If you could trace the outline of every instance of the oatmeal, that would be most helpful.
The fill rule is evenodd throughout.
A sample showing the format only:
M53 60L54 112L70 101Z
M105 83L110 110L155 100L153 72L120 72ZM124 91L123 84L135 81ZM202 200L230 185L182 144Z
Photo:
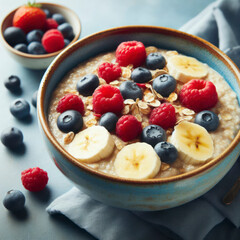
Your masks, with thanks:
M240 110L235 93L231 89L222 76L207 65L200 62L193 58L184 56L175 51L169 51L150 46L145 49L147 54L160 53L164 62L161 69L152 67L151 63L141 64L144 73L141 78L142 82L136 81L138 90L132 92L128 89L136 87L131 85L134 77L133 73L137 68L134 63L115 68L116 58L115 52L101 54L79 65L67 74L54 91L49 107L48 122L52 133L66 151L76 157L73 153L78 151L79 142L84 144L82 138L89 142L89 146L84 146L84 150L88 157L86 161L80 161L98 171L123 177L129 177L135 167L142 175L141 179L154 178L162 178L172 176L191 171L201 166L216 157L228 147L239 129L240 117ZM61 99L68 94L79 95L84 104L83 123L80 131L63 132L58 129L57 120L61 113L56 110ZM109 116L103 121L109 129L109 133L98 126L105 109L100 98L102 92L96 93L102 86L113 89L117 89L115 95L120 98L125 95L121 106L120 100L112 107L119 108L117 115L119 119L114 120L114 116ZM144 136L140 131L152 125L160 125L160 130L156 127L158 142L166 142L175 145L176 159L163 162L164 157L158 157L163 146L154 147L157 142L152 143L147 140L143 142ZM211 82L211 86L206 85L207 92L216 90L216 100L211 92L211 99L204 102L208 109L201 109L201 103L194 104L194 99L188 104L189 96L185 97L190 91L188 85L192 79L202 79L191 84L205 84ZM99 82L99 87L93 90L94 96L87 94L85 89L78 85L79 80L90 74L93 87L92 75L98 76ZM207 130L196 122L196 115L205 110L209 111L204 116L208 118L218 116L213 130ZM151 160L143 164L138 161L128 162L129 158L141 159L147 155L151 156ZM106 67L113 67L115 76L111 79L104 75ZM89 152L93 153L104 149L105 154L98 158L89 157ZM126 121L131 121L132 126L131 130L122 130ZM160 77L163 83L167 82L166 86L159 86L155 79ZM160 111L165 111L163 122L159 117ZM98 140L102 144L92 143L90 139ZM101 73L100 64L104 68ZM93 101L101 101L98 105ZM101 135L106 137L101 141ZM152 68L147 70L146 65ZM130 114L135 119L130 119ZM163 124L157 124L160 120ZM190 139L194 140L185 143ZM203 98L207 98L204 94ZM190 136L182 136L188 134ZM117 121L117 126L114 130Z

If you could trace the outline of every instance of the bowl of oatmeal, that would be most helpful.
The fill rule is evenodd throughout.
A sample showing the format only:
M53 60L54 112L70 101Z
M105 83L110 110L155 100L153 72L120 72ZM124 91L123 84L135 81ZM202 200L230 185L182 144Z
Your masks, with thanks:
M95 199L109 205L132 210L160 210L177 206L197 198L213 187L230 169L238 157L240 148L239 139L240 109L239 105L240 91L239 70L229 58L213 45L197 37L176 30L159 27L145 26L129 26L110 29L94 34L80 40L61 53L48 68L41 82L38 100L38 116L42 133L52 158L59 170L80 189Z

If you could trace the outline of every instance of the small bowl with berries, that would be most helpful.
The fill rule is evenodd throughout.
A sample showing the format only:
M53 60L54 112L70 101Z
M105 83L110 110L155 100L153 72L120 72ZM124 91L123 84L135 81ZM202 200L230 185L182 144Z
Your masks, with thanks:
M13 58L22 65L27 68L34 69L46 69L55 57L66 47L74 42L79 38L81 31L81 26L79 18L75 12L65 6L49 3L37 3L33 2L19 7L9 13L3 20L1 24L1 40L6 49Z

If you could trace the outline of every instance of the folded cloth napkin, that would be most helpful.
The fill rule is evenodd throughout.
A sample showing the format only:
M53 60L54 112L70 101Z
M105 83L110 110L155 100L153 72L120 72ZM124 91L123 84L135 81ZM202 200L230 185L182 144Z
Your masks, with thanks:
M204 238L211 229L225 219L231 221L236 227L240 227L240 193L231 205L227 206L223 205L221 201L226 192L230 189L238 177L240 172L240 158L229 173L211 190L201 197L195 200L181 206L166 210L153 212L143 212L129 211L107 206L99 202L92 199L81 191L74 187L68 192L56 199L48 206L47 211L50 214L61 213L70 219L76 224L87 231L98 239L107 240L123 239L127 240L152 239L171 239L200 240ZM235 62L239 67L240 63L240 33L239 29L240 11L240 0L220 0L211 4L202 12L189 22L182 27L181 30L201 37L211 42L227 53Z
M220 0L211 4L204 10L194 18L180 28L180 30L201 37L210 42L218 47L228 55L236 64L240 69L240 31L239 27L240 15L240 0Z

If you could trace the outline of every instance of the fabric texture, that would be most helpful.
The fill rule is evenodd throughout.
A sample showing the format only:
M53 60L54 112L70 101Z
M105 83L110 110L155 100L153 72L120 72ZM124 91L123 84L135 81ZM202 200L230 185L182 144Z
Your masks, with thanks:
M212 228L227 218L230 221L238 228L240 225L240 193L236 198L232 204L228 206L222 204L222 198L235 182L239 176L240 170L240 160L238 160L234 166L226 176L210 191L201 197L195 200L181 206L166 210L153 212L143 212L129 211L111 207L94 200L76 188L74 187L68 192L54 200L47 208L47 213L52 214L61 213L70 219L76 224L87 231L98 239L103 240L132 239L130 240L151 239L170 239L199 240L203 239ZM240 0L221 0L215 2L210 5L198 15L183 26L180 30L199 36L214 44L227 54L240 68L240 32L239 28L240 16Z

